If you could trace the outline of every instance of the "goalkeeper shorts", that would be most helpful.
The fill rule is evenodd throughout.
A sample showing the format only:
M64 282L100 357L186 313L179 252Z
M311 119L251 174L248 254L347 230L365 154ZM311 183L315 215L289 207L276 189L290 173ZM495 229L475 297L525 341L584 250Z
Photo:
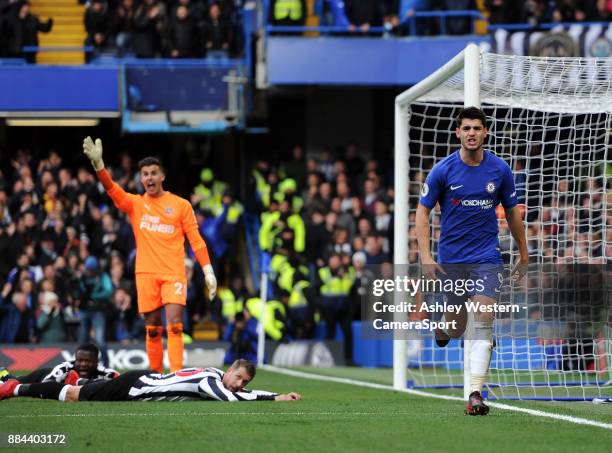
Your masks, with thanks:
M186 305L187 283L185 276L174 276L162 274L140 273L136 273L136 285L138 300L138 309L139 313L148 313L160 309L166 304L173 304Z

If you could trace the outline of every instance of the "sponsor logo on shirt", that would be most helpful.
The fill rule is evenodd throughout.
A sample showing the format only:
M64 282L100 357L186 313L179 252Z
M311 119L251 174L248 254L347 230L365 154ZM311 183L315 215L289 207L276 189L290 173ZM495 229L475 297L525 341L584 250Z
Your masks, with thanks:
M467 207L479 207L484 210L484 209L488 209L492 208L494 203L492 199L482 199L484 200L477 199L474 199L470 200L461 200L461 205Z
M160 219L158 216L154 216L146 214L144 214L141 219L139 226L140 230L144 230L152 232L157 232L166 234L170 234L174 233L175 229L174 225L164 224L160 223Z

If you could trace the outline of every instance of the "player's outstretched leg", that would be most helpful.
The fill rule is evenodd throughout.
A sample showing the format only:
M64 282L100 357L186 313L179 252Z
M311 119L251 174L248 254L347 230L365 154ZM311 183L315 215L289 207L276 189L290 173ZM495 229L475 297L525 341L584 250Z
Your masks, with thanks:
M8 380L0 385L0 400L1 400L15 396L14 393L15 388L21 383L15 379L8 379Z
M482 415L487 415L489 411L489 407L485 403L480 392L478 391L473 391L469 396L466 406L465 414L473 416Z

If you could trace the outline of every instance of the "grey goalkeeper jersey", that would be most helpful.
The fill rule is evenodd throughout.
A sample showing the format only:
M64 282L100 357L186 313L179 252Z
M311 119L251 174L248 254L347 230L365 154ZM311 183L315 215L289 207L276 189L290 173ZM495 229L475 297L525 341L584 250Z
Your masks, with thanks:
M277 393L254 390L243 390L239 392L233 392L223 386L222 379L225 373L218 368L209 367L207 368L190 368L167 374L150 373L142 376L133 384L129 391L129 396L131 400L152 401L158 401L165 400L172 401L195 400L199 399L225 401L242 401L273 400Z

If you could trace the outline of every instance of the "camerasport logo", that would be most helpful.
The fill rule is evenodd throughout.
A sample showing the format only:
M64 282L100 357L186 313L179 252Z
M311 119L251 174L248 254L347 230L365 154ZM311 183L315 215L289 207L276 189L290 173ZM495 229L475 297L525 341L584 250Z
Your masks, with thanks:
M52 361L56 361L62 350L61 348L38 348L34 349L22 348L0 348L0 362L2 365L10 370L15 370L15 371L36 369Z

